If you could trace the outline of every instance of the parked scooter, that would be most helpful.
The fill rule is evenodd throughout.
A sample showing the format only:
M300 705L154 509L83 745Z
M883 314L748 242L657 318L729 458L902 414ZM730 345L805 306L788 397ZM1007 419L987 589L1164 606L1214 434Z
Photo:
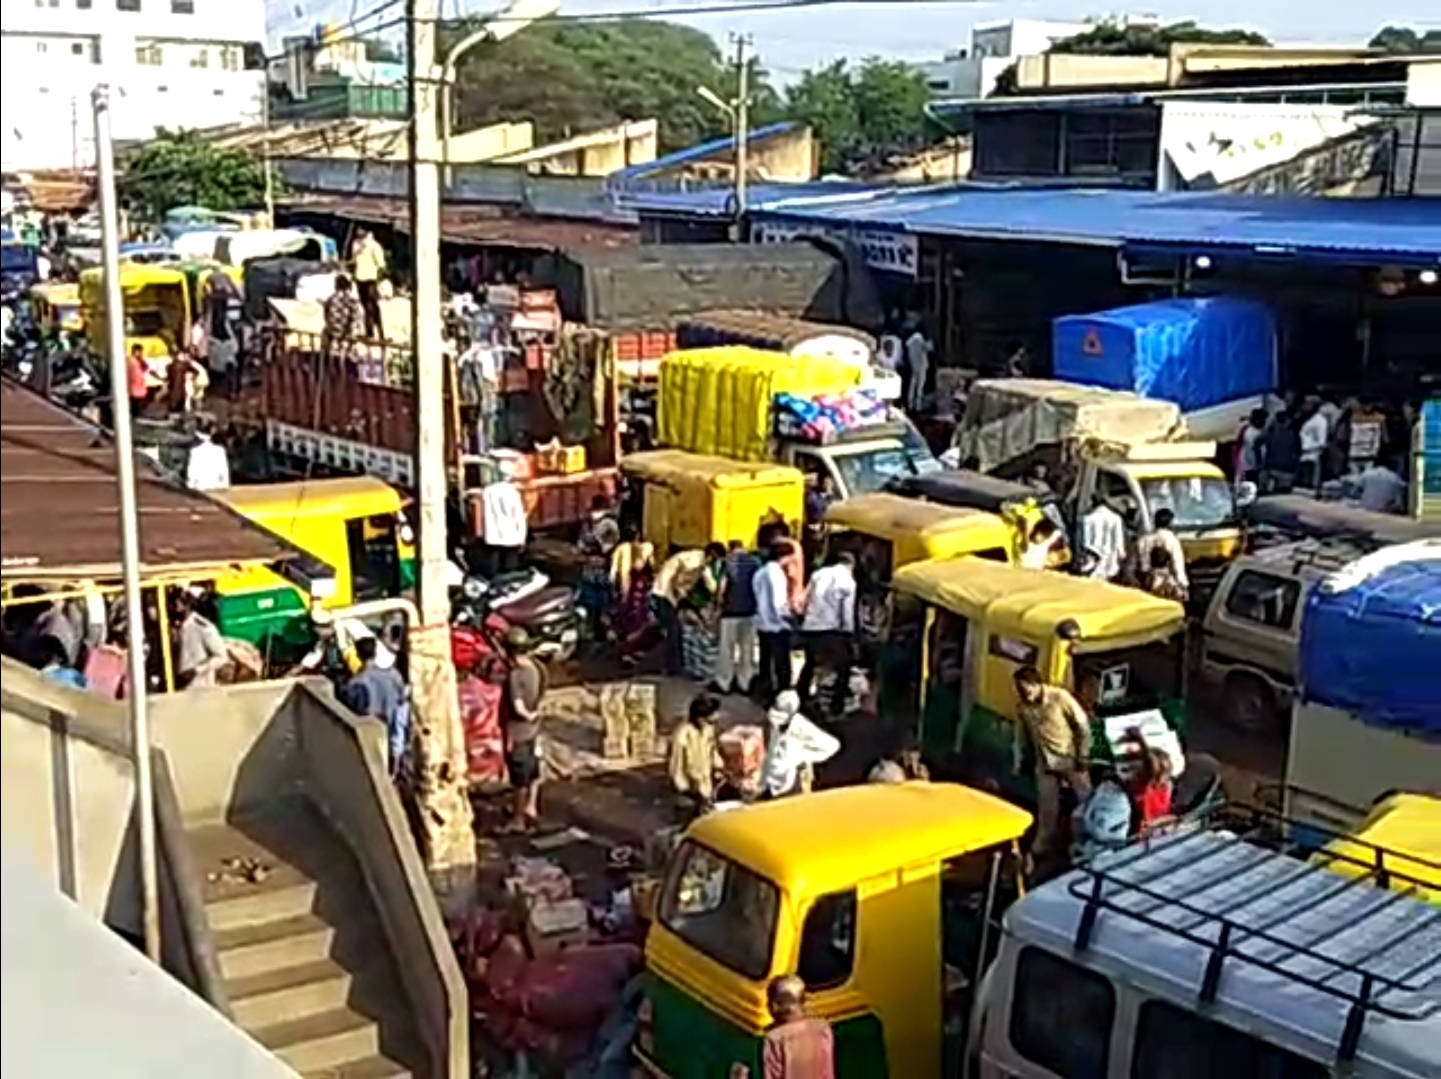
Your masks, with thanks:
M505 633L512 626L524 629L534 643L533 654L539 659L565 661L574 656L585 620L575 590L565 586L551 585L547 576L532 567L488 579L466 571L463 553L455 552L461 579L453 588L452 625L479 632L493 651L503 647Z

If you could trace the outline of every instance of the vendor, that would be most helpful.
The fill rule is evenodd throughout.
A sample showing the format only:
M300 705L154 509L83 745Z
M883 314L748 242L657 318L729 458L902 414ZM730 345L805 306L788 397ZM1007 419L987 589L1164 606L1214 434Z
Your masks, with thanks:
M678 802L692 818L706 812L714 802L716 785L715 780L721 763L714 720L719 710L719 701L702 693L690 702L686 720L679 725L671 739L668 757L668 774Z

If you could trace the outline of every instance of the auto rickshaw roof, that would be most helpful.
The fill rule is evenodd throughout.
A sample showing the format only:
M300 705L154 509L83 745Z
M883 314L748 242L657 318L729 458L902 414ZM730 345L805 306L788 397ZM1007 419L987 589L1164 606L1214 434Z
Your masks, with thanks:
M1256 499L1245 511L1247 521L1299 536L1344 538L1380 544L1401 544L1441 535L1441 524L1374 512L1343 503L1320 501L1307 495L1268 495Z
M763 483L778 484L803 482L803 476L797 468L766 462L747 462L716 456L697 454L675 449L636 452L625 456L620 463L621 471L648 480L665 482L683 478L692 482L699 476L715 487L737 486L748 487Z
M123 291L135 291L155 285L186 285L188 280L183 270L174 265L163 264L121 263L120 268L120 283ZM82 271L80 278L80 286L85 289L98 288L103 284L104 268L98 265Z
M1441 903L1441 798L1424 794L1402 793L1382 799L1349 838L1341 838L1327 845L1313 860L1343 875L1362 876L1375 870L1377 848L1385 852L1384 866L1395 875L1398 891L1415 884L1423 897L1434 903Z
M1018 838L1032 825L1032 814L998 797L956 783L915 782L900 784L868 784L839 788L708 814L691 825L687 837L752 870L792 894L818 895L836 891L861 880L910 866L937 862Z
M222 491L212 492L212 496L244 516L256 520L332 515L342 509L345 517L384 515L398 511L406 502L402 493L375 477L357 476L280 483L234 486Z
M1012 630L1031 640L1049 640L1064 622L1074 622L1080 633L1075 647L1084 652L1088 641L1103 642L1126 638L1166 636L1184 629L1185 613L1181 604L1159 598L1140 590L1055 572L1032 570L979 559L950 559L919 562L895 571L892 588L966 617L984 620Z
M1003 519L984 510L931 503L878 491L832 503L826 510L826 524L875 536L892 542L913 537L927 543L986 530L994 532L994 538L987 538L986 544L1005 545L1009 539L1009 527Z

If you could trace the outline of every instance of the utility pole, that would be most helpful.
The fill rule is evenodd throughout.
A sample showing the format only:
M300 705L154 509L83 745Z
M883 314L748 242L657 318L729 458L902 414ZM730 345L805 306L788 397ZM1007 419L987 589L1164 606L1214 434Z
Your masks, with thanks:
M121 536L123 585L127 633L127 697L134 771L144 946L149 960L160 965L161 949L154 799L143 627L144 623L140 576L141 559L135 473L125 347L123 299L120 279L118 207L108 85L99 85L92 94L97 182L102 228L102 252L106 330Z
M748 178L749 105L750 79L748 52L754 41L749 34L732 34L731 38L734 43L738 85L734 116L735 120L735 177L734 182L735 208L735 241L744 241L743 222L747 204Z
M459 909L470 902L475 886L475 838L468 792L467 763L450 648L447 525L448 463L446 452L445 368L440 255L440 198L438 169L436 47L439 0L407 0L409 127L409 207L413 275L411 321L416 432L415 454L418 502L419 608L422 625L410 629L411 680L420 736L420 800L432 881L442 902Z
M264 188L264 197L267 219L266 228L275 229L273 172L272 165L270 133L270 91L269 72L267 67L262 88L261 104L262 108Z

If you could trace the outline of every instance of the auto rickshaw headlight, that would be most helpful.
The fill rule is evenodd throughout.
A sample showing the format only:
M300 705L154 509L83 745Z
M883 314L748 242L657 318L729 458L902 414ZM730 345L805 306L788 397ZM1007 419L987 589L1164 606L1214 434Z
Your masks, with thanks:
M1061 639L1067 641L1072 641L1079 640L1082 635L1081 626L1073 619L1067 619L1058 624L1056 631L1056 635Z

